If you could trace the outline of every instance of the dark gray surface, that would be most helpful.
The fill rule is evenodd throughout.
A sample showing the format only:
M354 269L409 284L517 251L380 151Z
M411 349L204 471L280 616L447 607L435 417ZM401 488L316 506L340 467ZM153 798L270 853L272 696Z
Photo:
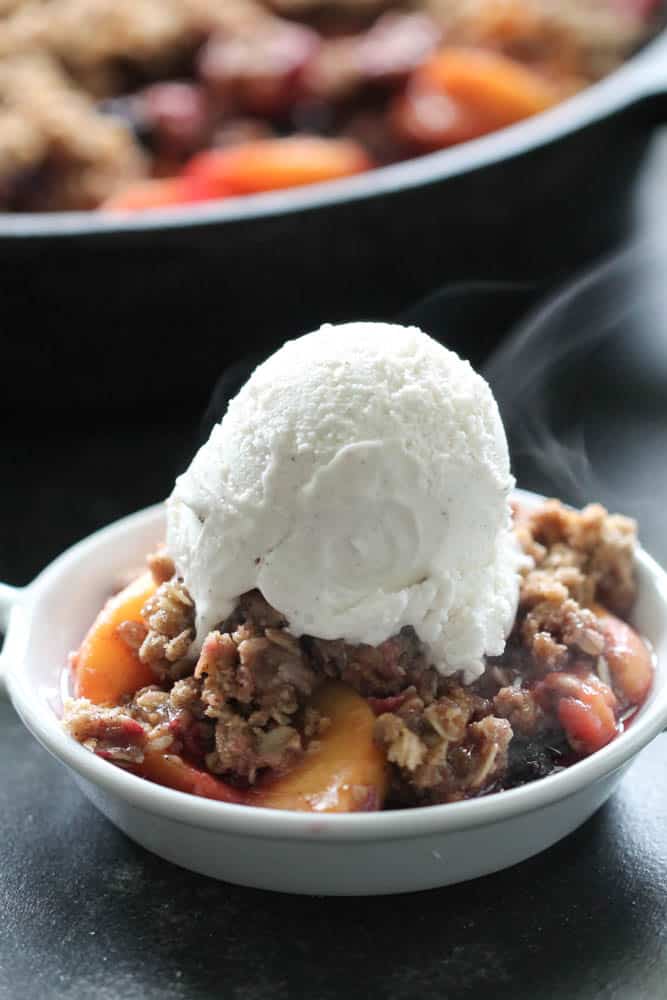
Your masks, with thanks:
M660 1000L667 980L667 739L661 736L631 769L614 799L579 831L541 856L514 869L467 885L392 899L302 899L236 888L176 869L131 843L93 810L61 767L32 741L6 703L0 703L0 1000L58 1000L226 997L253 1000L350 997L411 998L476 997L524 1000ZM171 412L162 418L94 426L47 423L38 435L18 418L3 445L0 497L0 578L23 584L64 547L109 520L163 496L197 441L197 420ZM615 484L635 483L638 497L664 496L666 416L639 404L620 429L610 396L596 403L600 417L590 454L612 503ZM643 189L644 212L656 218L666 157L661 153ZM653 506L646 543L667 556L661 519Z
M592 996L628 1000L664 997L667 897L667 789L657 779L664 769L665 742L654 743L629 773L615 798L579 831L538 858L509 871L461 886L396 898L308 899L237 888L179 870L132 844L96 813L60 766L35 746L7 705L0 705L3 752L0 761L0 999L5 1000L117 1000L174 1000L219 997L249 1000L325 999L342 997L423 998L466 997L589 1000Z

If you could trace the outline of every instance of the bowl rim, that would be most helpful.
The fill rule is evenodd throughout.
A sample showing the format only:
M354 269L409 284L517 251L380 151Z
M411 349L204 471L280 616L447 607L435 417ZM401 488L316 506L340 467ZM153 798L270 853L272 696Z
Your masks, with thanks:
M644 99L667 91L667 28L663 29L613 72L548 110L477 139L344 179L320 183L278 192L263 193L179 208L163 209L132 215L114 215L91 211L51 213L0 213L0 239L59 238L78 236L100 236L127 233L148 233L163 229L171 231L294 214L344 203L373 199L392 193L408 190L480 169L499 161L508 160L557 140Z
M48 590L73 562L95 556L99 544L153 522L157 524L164 515L164 504L156 504L119 520L90 535L61 554L23 591L11 617L6 644L10 648L6 676L9 695L24 724L51 754L85 780L138 809L192 827L261 839L292 839L330 841L362 841L419 838L480 827L527 814L567 799L623 766L667 726L667 683L658 691L653 690L631 727L602 749L562 771L522 786L476 799L419 808L372 813L307 813L233 804L206 799L158 785L116 767L90 753L65 732L54 712L36 712L25 674L23 653L31 625L31 610L41 594ZM667 620L667 573L638 545L636 559L639 573L654 585ZM515 497L534 504L545 498L517 489Z

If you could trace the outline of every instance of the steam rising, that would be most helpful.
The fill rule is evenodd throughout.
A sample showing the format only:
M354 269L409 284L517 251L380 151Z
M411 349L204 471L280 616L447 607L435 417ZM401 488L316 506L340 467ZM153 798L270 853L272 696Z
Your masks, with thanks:
M505 422L519 485L561 498L578 506L595 499L640 519L643 534L651 536L650 545L667 558L667 542L663 540L664 498L667 487L666 439L667 421L667 255L647 244L624 253L604 263L534 314L491 356L483 371L495 394Z
M557 497L578 506L594 500L639 519L642 535L656 555L667 562L667 533L664 529L664 511L667 488L667 252L654 240L609 259L527 318L481 366L495 330L508 324L516 313L516 303L530 291L530 286L515 283L479 282L447 287L400 317L402 322L417 324L466 357L486 376L498 401L510 443L514 471L520 486ZM203 440L261 357L256 355L228 368L219 383L202 426ZM494 323L487 322L491 307Z

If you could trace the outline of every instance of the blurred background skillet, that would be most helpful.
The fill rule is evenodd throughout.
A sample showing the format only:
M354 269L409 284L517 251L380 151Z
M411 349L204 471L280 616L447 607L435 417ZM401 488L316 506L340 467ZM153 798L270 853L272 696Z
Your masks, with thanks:
M561 275L619 241L626 232L634 176L642 161L654 124L667 117L667 34L665 30L612 75L548 112L473 142L335 183L120 220L92 213L0 216L0 284L3 312L0 405L7 409L129 408L159 403L204 405L212 371L252 350L265 351L325 320L392 317L445 282L470 277L545 282Z

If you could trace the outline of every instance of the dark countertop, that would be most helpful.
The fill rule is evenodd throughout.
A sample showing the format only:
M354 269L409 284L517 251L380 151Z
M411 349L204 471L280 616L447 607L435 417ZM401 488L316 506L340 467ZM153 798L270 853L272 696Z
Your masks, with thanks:
M116 1000L226 997L253 1000L354 997L405 998L471 997L560 1000L664 998L667 973L667 740L661 736L638 760L611 801L577 832L544 854L510 870L464 885L396 898L306 899L232 887L173 867L128 841L94 810L67 775L26 733L8 704L0 701L0 1000ZM0 489L0 579L23 585L64 547L106 522L164 496L199 438L199 419L171 412L165 419L100 422L83 430L72 422L49 423L38 435L17 421L3 447L4 481ZM589 444L593 465L606 465L604 501L614 503L614 483L631 478L643 496L663 496L666 412L646 414L640 406L624 437L613 429L611 407ZM662 143L649 166L639 195L638 232L657 225L667 171L667 147ZM643 538L661 559L667 560L661 516L653 509Z
M392 1000L483 996L499 1000L622 998L628 1000L664 997L667 896L667 793L663 782L665 743L658 740L635 765L610 803L581 829L548 852L513 869L468 884L406 896L363 899L293 897L228 886L171 866L128 841L93 809L61 767L34 746L7 704L0 706L3 753L0 759L0 959L2 1000L88 1000L197 1000L212 997L277 1000L383 997Z

